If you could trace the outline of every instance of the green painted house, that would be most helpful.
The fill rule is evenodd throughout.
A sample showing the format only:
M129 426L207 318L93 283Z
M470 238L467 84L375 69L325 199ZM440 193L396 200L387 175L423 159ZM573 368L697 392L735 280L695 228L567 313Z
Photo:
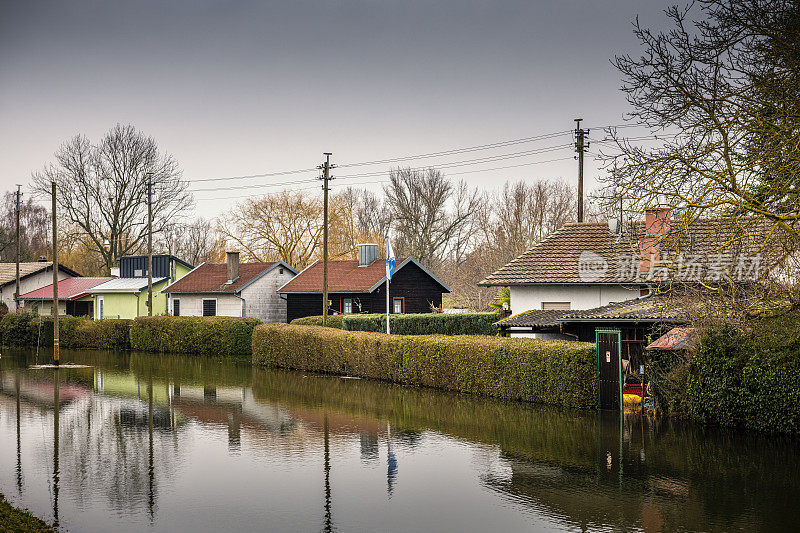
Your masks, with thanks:
M95 319L118 318L131 318L148 315L147 303L148 297L147 256L130 256L120 258L120 277L112 279L91 289ZM166 286L178 280L193 269L191 265L171 255L153 255L153 279L152 283L153 315L167 314L167 296L161 292Z

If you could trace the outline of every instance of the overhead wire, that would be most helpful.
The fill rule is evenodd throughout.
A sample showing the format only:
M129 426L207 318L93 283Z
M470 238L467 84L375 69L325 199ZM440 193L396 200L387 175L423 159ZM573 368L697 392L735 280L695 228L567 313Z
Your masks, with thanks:
M373 165L419 159L457 155L470 152L500 148L553 138L569 134L572 130L563 130L534 136L519 138L485 144L427 153L393 157L369 161L338 164L337 168L344 168ZM311 168L254 174L209 178L203 178L188 180L189 183L197 183L215 181L224 181L250 179L316 172L318 168Z

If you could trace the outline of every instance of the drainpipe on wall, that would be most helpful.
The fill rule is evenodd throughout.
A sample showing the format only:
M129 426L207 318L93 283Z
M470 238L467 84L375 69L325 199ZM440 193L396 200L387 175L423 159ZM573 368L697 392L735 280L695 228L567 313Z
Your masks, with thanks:
M136 309L136 316L139 317L139 293L136 293L136 298L137 302Z

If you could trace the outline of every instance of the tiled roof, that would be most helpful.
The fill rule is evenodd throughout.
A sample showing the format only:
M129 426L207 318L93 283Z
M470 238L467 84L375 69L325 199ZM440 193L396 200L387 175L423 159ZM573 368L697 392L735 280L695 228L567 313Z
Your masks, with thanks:
M239 263L239 276L233 283L227 284L227 264L223 263L219 264L209 263L202 264L166 288L162 292L175 293L234 293L262 274L278 265L282 265L294 272L290 267L281 262L255 262L251 263Z
M92 288L87 291L89 293L98 293L117 292L134 293L147 289L148 283L148 278L144 277L136 278L114 278ZM153 278L152 282L154 286L168 279L165 276L160 278Z
M61 280L58 284L59 299L66 300L79 298L87 294L90 289L114 278L110 277L75 277ZM53 300L53 283L48 286L20 295L18 299L25 300Z
M565 312L557 321L561 323L588 321L649 321L653 322L664 320L680 321L686 319L686 313L681 309L677 307L675 300L665 296L652 295L630 300L622 301L591 309Z
M36 262L20 262L20 276L23 277L33 274L51 267L52 261L38 261ZM0 286L16 281L16 262L4 262L0 264ZM60 269L74 276L80 276L79 274L59 264Z
M610 232L607 223L568 223L547 238L482 280L478 285L495 286L546 283L629 283L644 282L636 270L629 267L638 263L639 255L639 241L644 235L644 222L639 221L628 225L622 237ZM718 253L721 245L737 235L741 248L738 253L756 254L766 232L753 227L742 233L733 219L697 219L684 227L676 220L672 221L673 230L661 239L662 251L701 255L706 258ZM600 268L586 277L584 268L595 259L600 261Z
M337 260L328 262L328 292L367 292L384 278L386 271L386 264L384 260L378 259L367 266L359 267L358 260ZM313 293L322 292L323 278L323 265L322 261L318 261L301 272L294 278L282 287L279 292L284 293ZM404 258L397 258L396 262L398 266L403 262Z
M530 310L512 315L497 322L497 325L503 327L555 327L559 325L557 320L569 312L562 310Z
M360 267L357 260L340 260L328 262L328 291L332 293L368 293L385 278L386 268L385 260L377 259L368 265ZM321 293L323 282L323 265L321 261L317 261L279 289L279 293ZM444 293L452 290L434 274L412 257L397 257L395 274L407 265L412 263L418 267L442 287Z
M695 328L687 327L677 327L672 329L645 348L648 350L663 350L667 351L678 350L685 350L690 348L697 338L697 333Z

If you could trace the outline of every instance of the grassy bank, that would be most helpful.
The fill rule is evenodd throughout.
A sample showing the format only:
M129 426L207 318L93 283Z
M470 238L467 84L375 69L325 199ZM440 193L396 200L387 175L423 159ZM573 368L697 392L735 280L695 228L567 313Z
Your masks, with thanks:
M182 317L158 316L156 317L139 317L134 320L130 330L130 345L133 350L152 352L223 356L251 356L253 328L261 322L253 318L215 317Z
M21 533L36 532L54 532L56 530L26 510L18 509L12 506L7 502L2 494L0 494L0 531L17 532Z
M365 332L351 332L322 327L264 323L253 331L253 363L262 365L327 373L352 375L416 386L422 386L503 398L582 408L595 407L597 395L594 346L586 343L529 339L513 339L484 336L456 336L450 337L429 335L405 336Z

